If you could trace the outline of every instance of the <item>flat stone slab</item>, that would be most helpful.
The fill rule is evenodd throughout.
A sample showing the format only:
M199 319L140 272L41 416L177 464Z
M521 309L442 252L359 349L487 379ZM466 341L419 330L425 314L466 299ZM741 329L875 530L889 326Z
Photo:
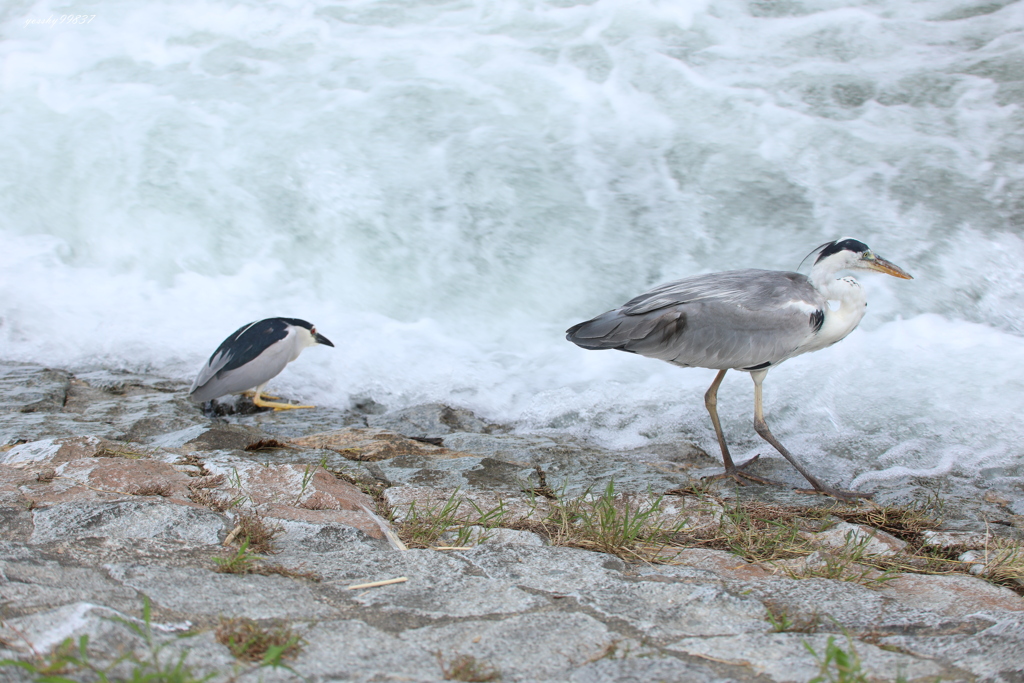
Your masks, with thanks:
M34 530L29 542L38 544L56 541L71 541L85 537L120 538L149 538L161 540L211 544L218 544L227 533L228 521L226 517L199 506L181 505L149 499L111 502L63 502L33 511Z
M373 461L388 460L398 457L422 457L425 461L447 459L470 456L470 454L457 452L437 445L418 441L385 429L349 427L345 429L290 439L291 444L308 448L332 450L351 460L362 461Z
M120 583L150 597L156 607L180 614L189 614L190 618L243 616L255 619L313 620L335 616L339 613L316 598L309 583L279 576L265 576L253 574L232 575L216 573L210 569L118 564L106 567L110 576Z
M830 638L847 652L855 651L861 662L863 671L873 680L886 681L906 680L915 681L931 680L943 674L943 666L900 653L888 651L867 643L847 641L842 637L797 633L763 633L710 639L687 638L673 643L668 649L691 655L747 667L755 674L764 675L779 683L804 683L821 674L820 666L813 656L809 657L808 645L823 659Z

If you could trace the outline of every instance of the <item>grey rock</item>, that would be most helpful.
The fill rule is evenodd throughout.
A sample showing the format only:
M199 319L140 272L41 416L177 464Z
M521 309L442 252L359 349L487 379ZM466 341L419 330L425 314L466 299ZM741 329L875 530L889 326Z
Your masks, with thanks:
M723 587L713 583L667 582L646 581L626 582L620 580L583 592L580 598L581 604L590 607L606 620L622 619L639 632L654 638L663 638L685 636L722 636L765 631L765 607L755 599L733 594Z
M896 538L885 532L845 522L840 522L825 531L807 535L813 543L831 549L839 550L856 547L860 548L866 556L891 556L896 554L906 547L906 542Z
M527 487L531 487L531 478L536 476L533 468L517 463L486 457L467 457L444 460L435 460L422 456L409 455L375 463L377 469L392 485L427 486L436 489L502 491L510 493L521 493Z
M167 393L183 392L188 390L189 386L188 382L172 380L158 376L133 373L120 370L115 371L103 369L96 369L88 371L76 373L75 379L92 388L117 396L156 391Z
M316 410L293 410L276 412L268 410L246 415L230 415L219 419L225 423L246 426L256 428L283 440L342 429L348 427L366 427L366 415L360 412L323 407L317 407Z
M481 526L468 527L469 536L466 542L471 545L515 545L546 546L545 540L539 535L530 531L502 528L493 528L489 529ZM453 532L443 535L444 540L455 542L458 538Z
M245 425L212 423L194 425L168 433L160 433L146 438L147 444L168 448L180 448L193 451L235 450L244 451L263 442L275 441L272 436L255 427Z
M92 604L104 605L115 610L134 610L141 602L137 592L113 580L100 568L63 566L56 561L35 558L31 560L0 560L0 583L7 606L7 618L17 614L28 614L47 609L54 605L69 605L82 601Z
M387 590L371 590L355 593L353 600L366 607L430 618L478 616L522 612L546 606L548 601L525 591L512 584L471 575L466 571L467 565L455 556L444 555L428 550L411 550L385 561L362 567L366 582L402 576L409 577L409 582L391 587Z
M110 576L117 581L148 596L157 607L177 613L191 614L193 618L222 616L267 619L313 620L337 616L337 611L317 600L308 582L277 576L267 576L252 574L222 574L212 571L212 561L209 569L185 567L168 567L126 564L113 564L106 566Z
M0 541L27 541L31 535L34 527L32 513L23 507L12 507L2 506L0 510Z
M154 447L165 448L181 448L188 443L198 439L211 430L211 426L207 424L196 424L179 429L166 431L148 436L144 439L147 444Z
M498 485L508 489L540 486L537 467L544 472L547 485L561 496L575 497L589 491L602 491L612 481L617 492L645 493L649 491L661 492L683 486L689 482L687 474L669 471L639 457L637 453L615 453L566 435L469 434L458 433L445 437L444 444L449 449L487 456L462 473L461 488L476 487L489 488ZM402 483L416 483L390 470L387 475ZM453 481L446 478L444 483L430 484L450 486ZM698 458L706 458L701 450Z
M463 622L441 626L429 626L404 632L401 636L402 641L414 643L427 650L440 652L442 660L450 662L459 655L469 655L500 672L502 681L564 681L580 665L606 656L617 647L641 649L640 644L613 631L596 619L586 614L561 612L517 615L497 620Z
M906 635L896 635L882 638L878 644L895 648L915 656L943 661L977 676L977 680L995 683L1017 683L1024 679L1024 619L1019 617L1006 619L981 632L970 634L955 634L933 637Z
M599 553L564 547L538 547L518 545L502 546L481 545L469 551L460 551L457 556L463 557L486 577L536 591L542 591L556 595L578 597L592 587L602 585L619 576L627 568L626 564L617 558Z
M454 408L441 404L422 404L399 410L377 415L369 415L366 420L368 426L390 430L407 437L436 438L456 432L481 433L489 431L495 427L484 422L467 410Z
M88 636L93 646L89 654L100 663L115 659L120 651L132 650L141 645L141 640L113 619L130 616L104 606L81 601L73 601L58 607L4 620L0 628L2 641L11 643L23 650L28 648L29 642L36 652L49 652L67 638L77 639L82 636Z
M365 681L386 679L408 681L412 683L442 680L442 673L435 654L421 644L410 639L404 639L355 619L319 622L316 628L309 629L306 634L305 655L295 666L297 672L308 679L327 681Z
M976 632L991 626L991 621L982 617L954 619L933 612L904 605L897 600L852 582L823 579L791 579L778 577L771 580L748 584L748 595L761 601L777 612L812 616L817 629L821 631L837 631L844 628L853 632L922 633Z
M186 400L183 393L171 391L179 384L160 378L135 376L120 383L109 379L115 374L101 371L72 377L68 372L21 364L4 363L0 360L0 412L11 411L0 426L0 444L66 437L93 436L124 440L138 440L162 430L177 429L205 421L201 413ZM92 386L85 378L104 378L97 386Z
M0 362L0 412L16 412L27 413L60 411L64 406L71 381L71 374L62 370L55 370L31 365L6 362Z
M829 637L847 652L853 648L861 659L863 670L875 681L895 681L901 675L907 680L919 680L945 673L944 667L934 662L884 650L864 642L848 642L842 637L797 633L764 633L718 638L686 638L670 645L669 650L726 662L749 665L755 673L764 675L779 683L805 683L821 673L818 662L807 651L808 644L822 658L825 653Z
M982 579L962 574L936 575L902 574L886 582L875 591L880 595L896 600L903 606L935 614L969 621L975 618L982 618L999 621L1008 614L1024 614L1024 603L1019 596L1007 587L994 585Z
M311 560L328 553L359 547L364 544L386 547L386 543L373 541L366 534L355 528L338 524L317 524L299 520L288 520L278 519L274 522L281 530L281 534L274 539L275 550L284 555L308 555Z
M147 538L217 544L228 532L226 517L204 508L175 504L149 499L141 499L106 503L85 502L79 503L63 503L33 511L34 527L31 542L36 544L92 536L123 538Z
M637 657L631 652L619 649L620 645L616 643L616 650L610 651L610 656L577 668L567 679L571 683L649 683L653 681L664 683L726 683L745 679L726 677L715 671L712 665L694 661L688 661L662 654ZM623 658L613 658L616 654Z

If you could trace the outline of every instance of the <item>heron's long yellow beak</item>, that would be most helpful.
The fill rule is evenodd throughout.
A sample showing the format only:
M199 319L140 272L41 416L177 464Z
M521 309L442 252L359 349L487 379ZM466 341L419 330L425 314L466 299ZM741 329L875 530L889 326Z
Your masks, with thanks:
M866 252L862 257L864 267L903 279L914 279L911 275L901 268L890 262L869 252Z

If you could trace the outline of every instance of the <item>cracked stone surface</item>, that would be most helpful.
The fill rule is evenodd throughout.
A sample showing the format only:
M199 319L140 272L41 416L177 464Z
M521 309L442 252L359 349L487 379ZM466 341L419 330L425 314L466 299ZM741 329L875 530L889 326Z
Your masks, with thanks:
M871 680L1019 682L1024 658L1024 599L1012 590L966 574L901 574L872 587L824 578L794 579L770 564L750 562L723 550L697 547L675 550L670 564L644 564L589 550L545 545L542 534L518 529L474 528L465 547L399 550L386 517L409 519L411 509L437 507L456 494L481 510L503 505L515 517L543 516L551 507L548 490L567 497L602 490L612 476L617 490L642 501L695 483L692 476L716 465L716 460L686 442L615 453L557 433L518 433L438 403L392 411L367 403L346 410L262 412L208 418L184 398L185 385L157 377L97 370L81 374L23 364L0 364L0 659L50 652L65 639L89 635L91 657L108 662L124 652L146 653L146 643L124 622L140 625L146 600L152 605L151 627L167 658L183 653L195 673L226 681L440 681L466 656L504 681L804 682L820 674L818 659L830 644L855 651ZM215 636L221 619L245 617L269 628L286 624L302 635L304 647L287 669L260 669L240 663ZM731 501L754 499L812 507L826 505L820 498L754 486L720 491L721 505L672 496L660 512L663 521L692 530L717 524ZM928 537L935 547L982 548L997 538L1018 538L1013 526L979 524L989 512L1010 520L1015 500L978 497ZM246 515L258 515L274 535L271 552L259 552L262 573L233 574L215 571L240 553L234 537ZM856 525L839 523L812 537L824 549L843 548L849 534L870 539L872 554L898 553L902 542ZM22 669L2 667L0 681L31 681ZM880 497L912 503L914 489L882 491ZM780 464L759 462L759 474L779 479ZM398 578L405 582L351 590L348 586ZM777 632L783 614L793 627Z

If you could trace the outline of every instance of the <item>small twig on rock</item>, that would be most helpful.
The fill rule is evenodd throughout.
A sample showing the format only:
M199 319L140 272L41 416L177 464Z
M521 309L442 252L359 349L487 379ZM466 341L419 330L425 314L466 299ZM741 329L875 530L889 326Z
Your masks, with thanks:
M383 586L405 582L408 580L407 577L398 577L398 578L348 586L346 590L354 590L370 588Z
M395 550L404 551L409 550L406 545L398 536L385 520L364 505L359 505L378 526L390 544Z
M231 531L225 539L222 545L227 546L231 544L242 529L242 525L238 525Z

